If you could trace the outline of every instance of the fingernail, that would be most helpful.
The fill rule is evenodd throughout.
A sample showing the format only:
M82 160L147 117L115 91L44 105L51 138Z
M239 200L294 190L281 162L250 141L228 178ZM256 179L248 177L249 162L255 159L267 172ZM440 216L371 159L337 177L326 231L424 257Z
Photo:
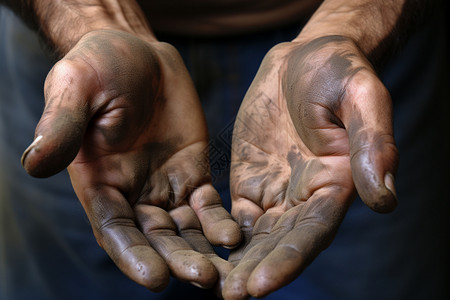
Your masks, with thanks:
M189 281L189 283L197 287L202 289L206 289L208 287L205 287L199 283L194 281Z
M390 173L386 173L384 180L386 188L393 194L396 199L397 199L397 197L395 187L395 181L394 176Z
M37 146L39 142L42 138L44 136L40 135L35 138L35 139L27 148L24 152L21 158L21 163L23 167L25 162L27 156L31 150Z

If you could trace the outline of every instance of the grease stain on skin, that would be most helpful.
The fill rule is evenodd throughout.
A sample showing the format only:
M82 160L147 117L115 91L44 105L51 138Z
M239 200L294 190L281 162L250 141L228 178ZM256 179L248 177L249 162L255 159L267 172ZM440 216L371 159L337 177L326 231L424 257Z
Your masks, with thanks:
M343 125L335 115L340 109L341 102L345 94L346 83L364 67L353 67L352 59L357 56L353 53L345 50L336 51L333 46L337 44L347 43L348 39L338 36L329 36L320 38L300 47L292 52L288 60L286 72L282 79L284 94L287 100L287 106L292 120L297 131L301 137L306 142L314 143L314 135L304 128L317 128L317 124L319 109L324 109L327 119L343 129ZM322 60L326 58L325 63L317 64L316 60Z

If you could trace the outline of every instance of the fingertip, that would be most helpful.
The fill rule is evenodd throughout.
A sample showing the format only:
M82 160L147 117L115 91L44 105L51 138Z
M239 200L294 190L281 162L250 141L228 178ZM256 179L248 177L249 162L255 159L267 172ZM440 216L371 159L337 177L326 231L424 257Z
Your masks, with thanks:
M208 240L215 245L223 247L227 249L233 249L237 247L241 243L243 236L239 226L237 223L230 219L224 219L214 224L208 236Z
M271 269L269 274L267 271L259 269L254 272L250 277L247 285L247 289L250 296L256 298L262 298L279 289L288 283L281 284L279 281L279 277L284 276L281 274L277 274L277 272Z
M250 297L246 292L242 293L229 290L224 290L222 293L222 297L226 300L243 300L250 299Z
M129 278L153 292L160 292L168 286L170 278L169 270L163 259L152 249L148 246L140 245L131 247L124 251L120 256L118 266Z
M364 178L356 178L355 183L358 193L362 201L372 210L378 213L389 213L395 210L397 206L397 197L395 192L394 181L393 176L388 172L383 179L380 175L381 178L372 174L372 180L364 180Z
M80 147L80 146L72 145L75 147L59 144L63 146L58 149L49 149L47 145L39 142L34 145L34 142L25 150L21 158L21 163L26 172L32 177L41 178L46 178L54 175L64 170L73 160L76 156ZM43 139L41 135L41 139Z
M360 195L360 196L362 200L369 208L378 213L389 213L393 211L394 211L397 206L397 202L396 198L389 189L385 188L383 189L385 190L379 191L377 195L373 197L369 196L364 196Z
M54 175L65 169L72 161L75 157L80 146L78 146L73 143L65 144L65 141L49 141L49 139L39 135L27 148L22 155L21 159L21 163L26 172L31 176L38 178L46 178Z
M226 279L223 285L222 293L222 297L227 300L241 300L247 299L251 298L247 291L246 285L246 281L232 272Z
M75 158L81 146L86 123L84 116L80 116L81 121L75 117L69 112L62 112L58 115L51 119L46 119L38 124L39 132L41 132L24 152L21 158L22 165L28 174L34 177L40 178L44 178L52 176L64 170Z
M210 260L203 255L192 250L179 250L174 252L167 258L171 266L171 270L175 277L179 278L181 280L186 281L198 287L206 289L211 288L215 285L219 278L219 274L216 268Z
M380 192L378 193L378 197L374 198L369 198L363 199L366 205L374 211L380 213L389 213L395 210L398 203L395 189L394 178L391 173L387 173L384 178L384 185L386 186L380 188Z
M398 159L396 149L391 143L388 147L382 146L374 147L375 150L360 151L353 158L351 163L354 183L360 197L367 206L374 211L380 213L388 213L393 211L397 205L397 198L395 190L395 182L393 174L396 169Z
M39 150L39 145L41 138L42 140L42 135L38 135L35 139L26 149L23 153L21 159L21 163L26 172L32 176L37 177L38 174L34 174L34 172L33 171L37 168L32 164L34 160L27 159L28 157L33 155L32 152L36 151L36 148L38 152Z
M254 275L249 278L248 288L248 292L252 297L257 298L261 298L269 294L273 284L273 280L271 277L265 276L258 276L257 280L253 279Z
M298 277L305 268L307 264L305 260L299 255L299 252L290 247L281 247L276 249L272 252L257 266L248 279L247 288L249 293L252 297L259 298L264 297L273 292L288 284Z

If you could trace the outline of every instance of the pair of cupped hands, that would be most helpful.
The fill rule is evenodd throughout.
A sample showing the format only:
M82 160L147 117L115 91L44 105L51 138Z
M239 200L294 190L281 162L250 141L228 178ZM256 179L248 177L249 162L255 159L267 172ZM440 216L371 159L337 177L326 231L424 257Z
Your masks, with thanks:
M36 177L47 177L67 168L75 191L85 210L98 243L129 278L153 291L161 291L168 285L170 275L203 288L213 288L227 300L265 296L294 280L332 240L349 206L358 193L368 206L377 212L390 212L395 206L394 177L397 155L392 132L391 100L386 89L377 77L371 65L351 40L341 36L325 36L303 41L297 40L277 45L269 51L243 101L235 122L233 135L230 184L232 203L231 215L225 210L209 176L207 151L208 139L205 120L194 86L178 52L170 44L145 41L127 33L109 30L88 32L52 69L45 82L45 109L36 130L34 141L24 153L22 162L27 172ZM232 249L228 262L216 255L211 245Z

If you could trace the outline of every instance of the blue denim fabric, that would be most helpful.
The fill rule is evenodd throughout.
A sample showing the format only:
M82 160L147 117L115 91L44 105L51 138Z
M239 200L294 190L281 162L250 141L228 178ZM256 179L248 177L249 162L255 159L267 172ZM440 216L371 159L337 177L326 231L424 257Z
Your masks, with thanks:
M449 96L447 59L448 49L443 43L445 34L437 17L433 23L417 34L400 54L379 74L390 91L394 102L394 125L397 144L401 154L397 185L397 192L400 202L398 209L390 215L380 215L372 212L357 199L350 209L332 245L320 255L300 277L288 286L271 295L266 299L448 299L450 219L450 204L448 200L449 172ZM30 178L20 166L20 155L33 138L34 128L43 109L43 82L52 62L40 46L35 34L28 30L8 11L0 7L0 299L179 299L213 299L211 293L175 280L164 293L154 294L132 282L121 273L97 244L83 210L73 192L66 171L46 180ZM267 51L277 43L291 40L300 28L292 27L251 35L222 39L188 39L163 35L160 39L174 44L182 55L198 90L206 114L211 140L211 152L214 183L223 198L225 207L230 208L228 184L232 124L245 93Z

